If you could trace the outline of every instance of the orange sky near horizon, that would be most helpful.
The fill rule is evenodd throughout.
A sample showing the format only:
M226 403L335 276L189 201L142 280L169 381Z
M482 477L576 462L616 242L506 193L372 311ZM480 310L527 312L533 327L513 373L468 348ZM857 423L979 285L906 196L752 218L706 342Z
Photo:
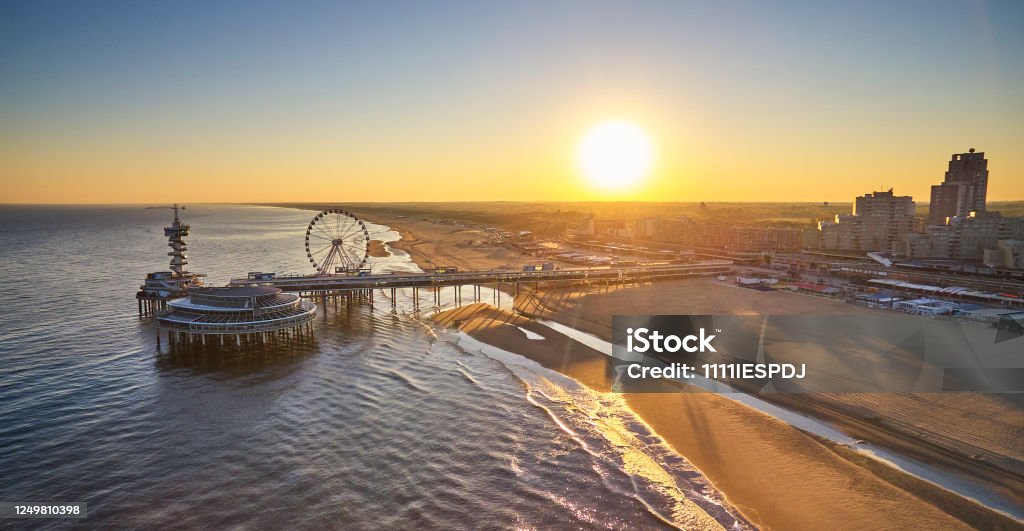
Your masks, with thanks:
M926 204L930 186L941 182L951 155L975 148L990 159L989 200L1024 200L1024 31L1024 6L1019 3L948 2L933 9L909 2L878 9L852 2L722 2L614 3L565 1L557 2L391 6L312 3L299 10L287 5L196 4L186 10L172 3L82 4L60 11L27 1L12 6L0 25L0 203L337 202L466 201L852 201L857 195L888 188ZM574 158L577 144L591 127L612 118L640 126L654 143L652 172L630 189L611 192L589 183Z
M922 139L890 151L867 130L861 138L843 139L851 149L843 150L795 131L783 137L764 132L741 135L718 131L731 142L714 142L705 134L630 117L633 122L645 128L655 145L655 164L650 174L630 190L608 191L595 187L579 170L572 153L580 137L603 118L597 111L591 123L579 120L532 135L499 129L445 139L430 135L429 129L401 142L375 144L373 139L282 138L272 135L229 141L201 137L182 145L153 144L128 137L110 139L124 148L112 154L83 136L58 153L33 152L33 145L10 150L11 142L0 148L0 177L4 190L1 203L302 202L490 201L495 200L538 201L852 201L855 196L888 187L926 204L930 186L941 182L950 154L976 147L990 159L989 200L1024 200L1024 158L1021 151L994 138L990 142L932 149ZM788 145L796 137L803 137L797 148Z

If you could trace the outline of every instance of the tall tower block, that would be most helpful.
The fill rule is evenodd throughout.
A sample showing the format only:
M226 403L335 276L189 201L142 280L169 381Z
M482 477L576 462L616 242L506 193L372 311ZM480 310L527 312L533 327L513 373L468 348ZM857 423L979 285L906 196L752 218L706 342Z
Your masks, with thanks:
M932 186L929 210L929 225L945 225L947 218L954 217L967 218L973 212L984 212L986 207L988 175L987 160L984 153L971 148L967 153L953 154L942 184Z

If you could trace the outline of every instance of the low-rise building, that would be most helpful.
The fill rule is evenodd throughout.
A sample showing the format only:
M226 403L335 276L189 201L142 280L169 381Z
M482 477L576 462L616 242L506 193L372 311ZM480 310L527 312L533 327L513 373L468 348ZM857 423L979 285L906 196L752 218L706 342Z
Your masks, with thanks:
M720 248L724 249L730 241L730 226L720 223L683 217L663 220L656 233L655 240L693 247Z
M948 218L946 225L929 225L925 233L905 235L901 253L913 258L931 258L973 260L984 260L991 265L996 266L989 261L1006 264L1006 259L1001 257L999 241L1024 240L1024 218L1015 218L1003 217L997 212L980 212L965 218L957 217ZM1012 257L1012 244L1007 244L1006 248ZM1000 265L1006 267L1022 267L1019 265ZM1014 263L1018 263L1014 257L1009 259Z
M951 302L928 298L921 298L911 300L894 302L893 309L921 315L948 315L953 313L958 310L958 305Z
M1018 239L1005 239L997 241L997 256L989 266L1000 268L1009 268L1024 269L1024 240Z
M803 247L804 240L803 229L786 227L742 225L733 225L724 223L680 217L675 219L662 220L655 234L655 240L700 248L710 248L746 252L799 252Z
M797 252L801 250L803 243L803 230L796 228L772 227L732 227L732 240L730 248L735 250L749 252Z
M633 232L635 237L641 239L653 239L657 232L661 221L659 218L649 217L635 220Z

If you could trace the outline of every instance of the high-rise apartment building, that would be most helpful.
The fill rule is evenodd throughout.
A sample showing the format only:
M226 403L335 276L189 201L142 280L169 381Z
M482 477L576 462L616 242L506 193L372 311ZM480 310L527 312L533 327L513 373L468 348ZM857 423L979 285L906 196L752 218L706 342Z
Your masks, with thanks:
M987 160L982 152L976 153L972 147L968 153L954 154L951 159L944 180L941 184L932 186L929 217L929 225L945 225L948 218L956 217L969 218L972 212L981 213L985 211L988 177Z
M821 222L818 227L821 232L821 245L822 249L872 251L896 251L904 236L914 231L915 204L911 196L895 196L891 189L883 192L876 192L857 197L851 214L837 215L834 221Z

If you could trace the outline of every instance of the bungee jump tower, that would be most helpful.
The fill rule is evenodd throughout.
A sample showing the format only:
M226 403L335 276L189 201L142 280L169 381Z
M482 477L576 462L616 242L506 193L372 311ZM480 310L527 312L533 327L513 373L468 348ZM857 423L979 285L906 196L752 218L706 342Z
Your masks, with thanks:
M174 210L174 218L172 224L164 229L164 234L168 239L168 245L172 250L166 254L171 257L169 271L160 271L147 274L146 279L136 295L139 315L143 317L155 316L157 312L166 309L168 301L185 296L191 288L196 288L203 285L202 277L206 274L190 272L188 268L187 246L184 240L189 234L190 226L180 220L179 211L186 208L175 204L169 207L149 207L153 208L169 208Z

